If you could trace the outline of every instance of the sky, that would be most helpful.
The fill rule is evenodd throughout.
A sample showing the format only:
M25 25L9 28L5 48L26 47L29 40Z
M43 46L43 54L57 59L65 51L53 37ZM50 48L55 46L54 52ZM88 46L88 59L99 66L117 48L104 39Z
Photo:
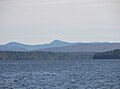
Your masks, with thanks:
M57 39L66 41L71 42L120 42L120 0L0 0L0 44L4 44L10 42L18 42L30 44L37 44L48 43L52 41Z

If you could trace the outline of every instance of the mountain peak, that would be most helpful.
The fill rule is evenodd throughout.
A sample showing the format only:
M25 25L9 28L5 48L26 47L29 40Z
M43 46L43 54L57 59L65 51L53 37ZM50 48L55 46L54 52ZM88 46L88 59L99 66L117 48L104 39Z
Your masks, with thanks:
M10 46L14 46L23 45L23 44L16 42L10 42L4 45Z
M54 42L60 42L62 40L56 40L58 39L54 40Z
M68 42L66 42L59 40L55 40L50 43L51 44L68 44Z

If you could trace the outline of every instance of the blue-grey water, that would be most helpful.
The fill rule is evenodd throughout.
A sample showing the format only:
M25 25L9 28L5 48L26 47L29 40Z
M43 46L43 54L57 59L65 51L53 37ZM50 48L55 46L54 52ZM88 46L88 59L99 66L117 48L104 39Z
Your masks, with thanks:
M111 59L107 60L100 59L96 60L48 60L30 61L32 60L26 61L0 61L0 89L120 89L120 60L118 59Z

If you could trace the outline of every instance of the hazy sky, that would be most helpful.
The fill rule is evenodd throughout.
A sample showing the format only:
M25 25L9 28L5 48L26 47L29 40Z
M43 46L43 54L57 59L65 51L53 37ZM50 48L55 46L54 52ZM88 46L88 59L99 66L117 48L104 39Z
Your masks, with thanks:
M53 40L58 39L71 42L75 42L79 41L80 42L103 41L116 42L120 42L120 0L0 0L0 44L3 44L8 42L15 41L23 43L34 44L47 43Z

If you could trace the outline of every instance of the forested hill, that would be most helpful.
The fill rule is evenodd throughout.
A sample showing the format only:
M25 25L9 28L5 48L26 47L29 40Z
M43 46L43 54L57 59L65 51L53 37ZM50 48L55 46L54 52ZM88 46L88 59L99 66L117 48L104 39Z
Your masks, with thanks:
M96 53L93 58L94 59L120 59L120 49L115 49L117 50L114 50L106 52Z
M87 53L73 52L55 52L57 53L53 52L37 52L31 51L27 52L23 51L0 51L0 60L45 60L49 59L50 60L54 60L58 59L61 60L70 59L74 60L79 59L92 59L94 55L94 53Z
M33 51L25 51L27 52L23 51L0 51L0 60L58 60L56 59L63 60L70 59L74 60L79 59L77 60L81 59L79 60L84 59L82 60L89 59L120 59L120 49L118 49L114 50L105 52L95 53L90 53L74 52L49 52Z

